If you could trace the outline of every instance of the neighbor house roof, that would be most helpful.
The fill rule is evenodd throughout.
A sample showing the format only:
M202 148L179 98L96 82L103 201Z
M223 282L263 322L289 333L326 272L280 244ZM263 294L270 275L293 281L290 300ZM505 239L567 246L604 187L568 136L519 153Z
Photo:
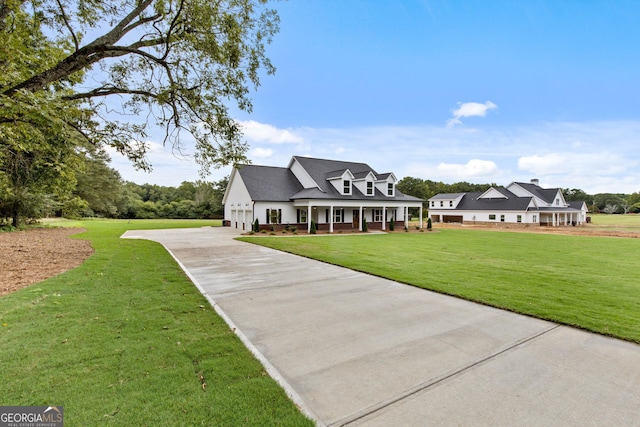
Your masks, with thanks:
M554 199L558 192L559 188L554 188L546 189L532 183L514 182L519 186L527 191L531 194L543 200L547 203L553 203Z
M501 193L508 197L506 198L479 198L484 192L474 192L466 193L457 206L455 210L492 210L523 211L527 209L531 201L531 197L518 197L514 194L503 188L499 188Z

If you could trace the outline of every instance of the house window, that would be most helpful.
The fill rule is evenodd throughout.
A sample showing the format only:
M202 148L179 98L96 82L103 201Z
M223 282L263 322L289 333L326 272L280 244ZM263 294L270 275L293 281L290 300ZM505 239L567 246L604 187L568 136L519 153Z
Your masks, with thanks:
M443 203L445 202L441 201L440 202L440 207L443 207Z
M266 218L267 224L276 224L281 223L281 209L267 209L266 212Z
M347 180L344 180L343 194L351 194L351 181Z
M382 222L382 210L380 209L374 209L373 212L373 221L376 222Z
M556 202L556 206L559 206L559 201L560 203L559 199L556 199L555 202Z
M373 182L367 182L367 195L373 195Z
M500 217L500 221L503 222L505 222L505 215L501 215Z
M537 219L537 215L533 215L532 217L532 221L533 223L537 223L538 222Z
M496 215L494 214L490 214L489 216L489 220L494 220L496 219Z
M431 201L431 207L435 207L435 201Z
M449 207L453 207L453 201L449 201Z
M307 210L305 209L297 209L297 223L306 223L307 221Z
M387 192L388 196L393 196L393 185L392 183L388 183L388 185Z
M333 222L335 223L339 223L343 222L343 210L341 209L334 209L333 214Z
M522 215L517 215L517 223L521 223L522 221Z

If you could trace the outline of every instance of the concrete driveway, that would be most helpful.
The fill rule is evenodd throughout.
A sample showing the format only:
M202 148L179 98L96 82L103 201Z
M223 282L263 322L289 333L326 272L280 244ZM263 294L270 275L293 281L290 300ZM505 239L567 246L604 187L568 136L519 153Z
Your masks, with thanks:
M640 346L453 298L289 254L233 240L239 233L231 228L207 228L128 232L122 237L147 239L160 242L172 253L198 287L302 409L320 425L422 426L427 425L625 426L640 425Z

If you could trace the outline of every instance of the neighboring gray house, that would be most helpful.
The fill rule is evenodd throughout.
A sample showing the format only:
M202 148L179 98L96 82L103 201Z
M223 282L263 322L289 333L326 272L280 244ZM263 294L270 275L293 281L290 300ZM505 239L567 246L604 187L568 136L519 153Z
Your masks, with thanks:
M419 208L422 217L422 199L405 195L395 188L397 180L393 173L378 173L365 163L350 162L294 156L286 168L251 165L240 166L233 169L223 200L225 221L229 226L248 231L257 218L262 227L295 226L300 229L310 229L312 219L319 229L331 232L335 230L362 230L365 219L369 228L386 230L390 221L394 221L394 225L408 225L410 208Z
M438 194L428 200L429 216L433 222L449 222L479 224L498 224L505 223L510 224L559 226L564 225L581 225L586 221L587 207L585 202L566 202L560 188L547 189L540 187L538 180L531 180L531 183L513 182L506 187L492 187L484 192Z

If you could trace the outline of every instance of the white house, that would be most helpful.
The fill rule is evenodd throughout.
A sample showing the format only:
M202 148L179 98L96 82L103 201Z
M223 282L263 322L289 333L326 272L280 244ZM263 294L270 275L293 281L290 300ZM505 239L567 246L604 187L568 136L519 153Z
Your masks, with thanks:
M529 183L513 182L506 187L492 187L484 192L438 194L428 200L429 216L433 222L451 222L473 224L497 224L504 223L540 226L582 225L586 221L587 207L585 202L566 202L560 188L545 189L539 186L539 181L535 179Z
M395 188L397 179L393 173L378 173L365 163L359 163L294 156L286 168L251 165L240 166L233 169L223 200L225 223L238 229L250 230L256 218L262 228L290 226L310 230L312 219L320 230L361 230L365 219L369 228L386 230L391 220L396 225L408 225L410 208L419 208L422 217L422 199L406 195Z

